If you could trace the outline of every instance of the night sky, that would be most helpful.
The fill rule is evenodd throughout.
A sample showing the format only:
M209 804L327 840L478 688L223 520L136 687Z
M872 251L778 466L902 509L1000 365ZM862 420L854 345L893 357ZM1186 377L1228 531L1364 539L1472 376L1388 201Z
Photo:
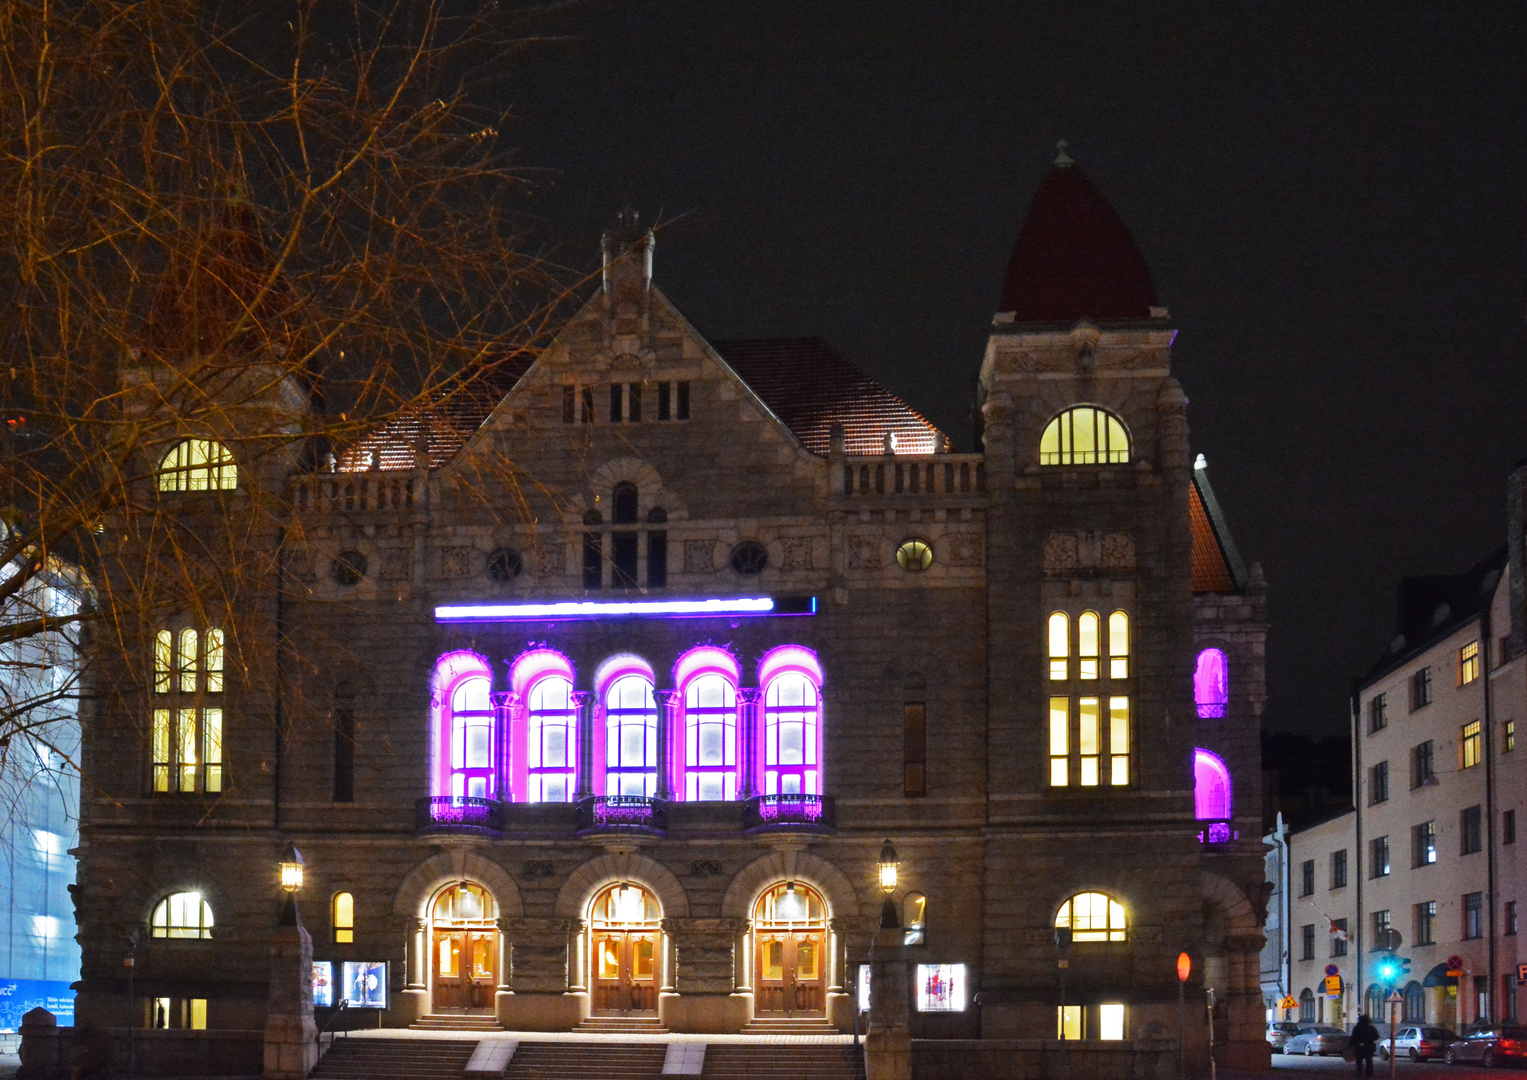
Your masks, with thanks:
M1317 733L1345 729L1347 692L1393 636L1394 590L1401 575L1461 571L1504 540L1504 478L1527 444L1527 3L1366 3L842 2L607 0L542 17L533 28L550 39L507 61L491 92L515 112L506 134L532 172L536 240L570 266L593 268L598 235L624 201L661 222L655 280L708 338L822 336L969 447L971 392L1013 237L1060 139L1121 214L1143 250L1179 332L1175 368L1191 399L1190 422L1244 557L1263 562L1270 585L1269 728Z

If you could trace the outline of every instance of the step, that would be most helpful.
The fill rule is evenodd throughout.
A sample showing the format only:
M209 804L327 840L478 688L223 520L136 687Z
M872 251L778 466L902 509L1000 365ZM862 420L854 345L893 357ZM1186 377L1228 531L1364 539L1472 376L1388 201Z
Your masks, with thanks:
M522 1041L503 1076L506 1080L660 1080L667 1052L664 1043L636 1044L577 1042L538 1043Z
M477 1040L422 1040L343 1038L334 1041L311 1075L312 1080L461 1080L465 1067L477 1045Z
M745 1045L728 1043L708 1045L701 1080L864 1080L862 1049L851 1046L819 1046L796 1044L773 1044Z

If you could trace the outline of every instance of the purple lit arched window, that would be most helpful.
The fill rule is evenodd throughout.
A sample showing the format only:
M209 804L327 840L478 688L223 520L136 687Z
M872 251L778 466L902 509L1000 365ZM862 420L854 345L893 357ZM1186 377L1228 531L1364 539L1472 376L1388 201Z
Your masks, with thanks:
M1196 749L1194 755L1195 804L1196 817L1200 820L1227 820L1233 816L1232 782L1229 770L1217 755L1202 749Z
M1228 681L1226 657L1222 651L1216 648L1208 648L1199 653L1194 678L1194 688L1197 713L1200 718L1220 718L1224 716L1228 697Z

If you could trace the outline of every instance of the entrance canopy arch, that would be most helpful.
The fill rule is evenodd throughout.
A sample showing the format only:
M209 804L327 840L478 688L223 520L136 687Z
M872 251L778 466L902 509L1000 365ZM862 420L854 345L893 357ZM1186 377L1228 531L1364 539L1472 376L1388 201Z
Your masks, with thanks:
M766 888L754 905L752 925L755 942L755 991L759 1014L824 1015L827 980L828 950L827 904L820 893L811 886L791 880Z
M470 881L455 881L437 891L429 906L431 949L430 976L432 1008L437 1012L486 1012L493 1010L498 979L498 908L492 896L483 885Z
M593 1010L599 1014L656 1013L659 985L662 909L655 894L641 885L628 882L617 882L602 889L593 898L588 912Z
M440 852L414 867L401 882L395 895L393 913L398 916L425 919L431 915L431 904L443 888L457 881L473 881L481 884L492 897L500 917L520 917L524 913L520 892L513 879L503 867L479 854L457 849Z
M721 915L727 918L752 919L758 899L769 889L792 881L809 886L823 898L827 919L854 918L871 912L878 916L879 904L866 908L855 887L839 868L821 857L802 851L781 851L762 856L739 871L728 886L721 903Z

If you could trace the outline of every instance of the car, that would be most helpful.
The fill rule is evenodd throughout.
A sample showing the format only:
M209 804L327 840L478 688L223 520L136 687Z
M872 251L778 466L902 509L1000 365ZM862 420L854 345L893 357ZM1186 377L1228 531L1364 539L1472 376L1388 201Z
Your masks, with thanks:
M1412 1061L1422 1061L1442 1057L1448 1044L1457 1038L1456 1034L1448 1028L1408 1026L1397 1029L1395 1034L1394 1051L1397 1057L1407 1057ZM1380 1041L1378 1052L1381 1059L1388 1060L1390 1044L1387 1038Z
M1300 1024L1290 1021L1272 1021L1267 1024L1267 1041L1274 1052L1282 1052L1288 1039L1300 1031Z
M1285 1044L1283 1052L1287 1054L1304 1054L1308 1056L1321 1056L1329 1054L1345 1056L1350 1048L1350 1036L1340 1028L1328 1025L1302 1025L1297 1034L1290 1036Z
M1444 1059L1449 1064L1477 1062L1487 1068L1510 1058L1527 1058L1527 1027L1499 1025L1479 1025L1449 1044L1444 1051Z

